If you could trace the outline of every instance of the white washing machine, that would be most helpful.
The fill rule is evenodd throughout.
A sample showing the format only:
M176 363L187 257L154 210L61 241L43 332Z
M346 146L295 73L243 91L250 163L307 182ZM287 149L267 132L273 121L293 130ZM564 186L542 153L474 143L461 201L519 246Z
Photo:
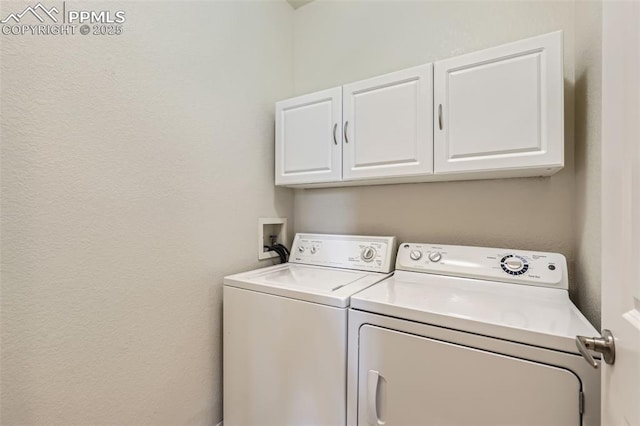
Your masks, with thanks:
M288 263L225 277L223 291L223 405L225 426L290 425L340 426L346 424L347 316L351 295L390 276L395 258L396 244L394 237L348 236L340 235L296 234Z
M559 254L486 248L419 244L403 244L399 247L395 275L352 297L349 319L348 425L398 426L427 425L598 425L600 421L600 373L583 360L575 344L575 335L600 335L569 300L566 259Z

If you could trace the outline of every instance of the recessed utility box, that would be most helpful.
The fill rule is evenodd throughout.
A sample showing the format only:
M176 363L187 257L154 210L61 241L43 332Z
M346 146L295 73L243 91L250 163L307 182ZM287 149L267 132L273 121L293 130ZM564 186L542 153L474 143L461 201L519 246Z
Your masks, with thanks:
M273 251L267 251L266 246L270 246L277 242L286 246L287 238L287 218L258 218L258 259L261 260L278 257L277 253Z

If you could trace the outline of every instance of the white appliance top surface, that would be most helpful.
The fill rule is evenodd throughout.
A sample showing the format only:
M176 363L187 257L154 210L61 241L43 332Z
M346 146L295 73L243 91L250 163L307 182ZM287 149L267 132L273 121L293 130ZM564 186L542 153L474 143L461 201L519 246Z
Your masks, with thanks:
M268 286L276 286L295 289L295 288L327 293L333 292L337 289L361 279L367 275L366 273L355 271L327 268L311 267L292 264L287 267L260 273L253 276L254 280Z
M343 308L349 307L351 295L389 276L392 270L397 247L395 237L344 235L297 233L291 248L290 263L255 270L225 277L224 285L285 297Z
M351 295L391 275L389 274L349 270L288 263L225 277L224 284L231 286L264 293L343 308L348 307Z
M421 274L413 272L397 271L395 275L351 297L351 308L419 322L567 352L578 353L575 344L575 335L595 336L599 334L571 302L566 291L549 288L516 285L465 278Z
M437 246L440 256L432 256L435 261L429 260L430 246L425 244L403 244L398 252L397 269L394 276L367 289L352 297L351 308L419 322L577 354L575 335L600 335L572 303L563 284L566 274L566 263L561 255L539 253L534 257L529 253L481 248L450 246ZM529 265L529 270L514 276L506 264L504 269L500 264L508 253L514 253ZM418 249L425 251L419 259L415 260L410 255ZM535 270L548 271L547 276L543 273L535 274ZM502 257L497 257L493 254L497 250ZM488 277L480 280L483 273ZM532 269L535 276L529 276Z

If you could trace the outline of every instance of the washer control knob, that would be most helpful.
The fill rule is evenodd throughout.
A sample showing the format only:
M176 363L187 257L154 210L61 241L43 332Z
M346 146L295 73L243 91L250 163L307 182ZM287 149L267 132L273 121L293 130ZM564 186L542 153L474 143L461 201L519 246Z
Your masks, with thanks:
M312 246L310 250L311 255L312 254L315 254L317 252L317 248L316 246Z
M439 262L442 258L442 257L441 253L437 252L430 252L428 256L429 260L433 262Z
M304 253L305 249L305 247L303 246L299 246L298 248L298 252L300 253Z
M363 249L361 255L362 260L366 262L371 262L374 258L376 254L376 252L374 248L370 246Z
M412 250L410 253L409 257L413 260L419 260L422 256L422 252L418 250Z

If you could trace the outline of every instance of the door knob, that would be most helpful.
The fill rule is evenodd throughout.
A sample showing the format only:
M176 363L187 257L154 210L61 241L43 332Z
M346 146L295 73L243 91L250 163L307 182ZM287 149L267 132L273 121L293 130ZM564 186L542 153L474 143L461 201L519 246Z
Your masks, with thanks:
M610 330L604 329L602 333L602 337L594 337L576 336L576 345L585 360L594 368L598 368L598 365L589 352L591 350L601 353L606 364L614 364L615 360L615 340Z

